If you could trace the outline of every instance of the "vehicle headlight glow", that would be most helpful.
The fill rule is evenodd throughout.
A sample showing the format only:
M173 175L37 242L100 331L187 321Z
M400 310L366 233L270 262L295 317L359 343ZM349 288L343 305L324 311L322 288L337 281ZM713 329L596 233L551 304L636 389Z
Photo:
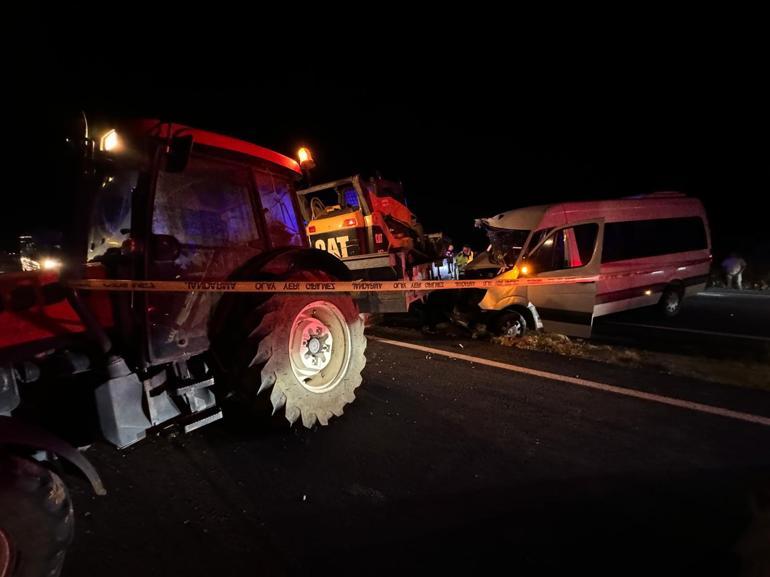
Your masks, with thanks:
M42 260L42 268L45 270L54 270L62 267L62 263L59 259L51 258L46 258Z
M102 136L100 140L100 150L108 152L114 152L120 149L121 145L121 141L117 132L115 129L111 129Z

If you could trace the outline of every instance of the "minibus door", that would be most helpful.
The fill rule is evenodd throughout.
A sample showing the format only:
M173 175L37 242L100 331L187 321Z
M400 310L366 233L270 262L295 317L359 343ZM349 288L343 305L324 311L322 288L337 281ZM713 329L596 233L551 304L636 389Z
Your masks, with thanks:
M573 223L554 230L535 247L522 262L522 278L543 278L566 277L573 279L588 277L598 277L601 263L603 228L604 224L603 219ZM527 287L528 298L536 308L547 331L580 337L590 337L597 286L596 280L582 280L578 282L542 286L532 285Z

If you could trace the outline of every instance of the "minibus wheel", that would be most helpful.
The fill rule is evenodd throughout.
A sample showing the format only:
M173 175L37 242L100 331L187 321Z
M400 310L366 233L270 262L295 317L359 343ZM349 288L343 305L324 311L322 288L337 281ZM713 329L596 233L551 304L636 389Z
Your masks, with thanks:
M494 325L494 333L499 336L504 337L508 337L519 338L525 335L527 328L527 322L523 315L515 311L506 311L495 320Z
M674 317L680 312L683 298L682 292L678 287L670 286L665 289L661 297L659 304L661 310L666 317Z

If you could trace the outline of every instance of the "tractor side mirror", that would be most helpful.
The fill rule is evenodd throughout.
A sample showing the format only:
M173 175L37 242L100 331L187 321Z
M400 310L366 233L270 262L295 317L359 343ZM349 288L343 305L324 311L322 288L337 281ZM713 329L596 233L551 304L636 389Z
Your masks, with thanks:
M168 145L165 156L164 171L174 173L183 172L187 166L193 145L193 135L186 135L184 136L177 136L173 137Z
M174 236L168 235L152 235L151 240L151 251L152 259L156 262L173 262L180 256L181 250L181 246L179 242Z

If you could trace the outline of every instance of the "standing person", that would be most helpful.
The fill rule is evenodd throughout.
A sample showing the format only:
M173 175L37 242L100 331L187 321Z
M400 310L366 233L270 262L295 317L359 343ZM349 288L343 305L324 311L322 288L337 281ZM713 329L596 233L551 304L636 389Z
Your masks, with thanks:
M453 269L454 261L454 246L450 243L447 247L446 252L445 250L444 256L447 266L447 270L449 278L454 278L454 273Z
M455 261L458 277L463 276L465 267L474 259L474 253L468 244L463 245L461 252L456 255Z
M746 261L737 254L738 253L732 252L721 264L725 274L727 288L732 288L734 281L735 283L735 288L742 291L742 274L747 265Z

